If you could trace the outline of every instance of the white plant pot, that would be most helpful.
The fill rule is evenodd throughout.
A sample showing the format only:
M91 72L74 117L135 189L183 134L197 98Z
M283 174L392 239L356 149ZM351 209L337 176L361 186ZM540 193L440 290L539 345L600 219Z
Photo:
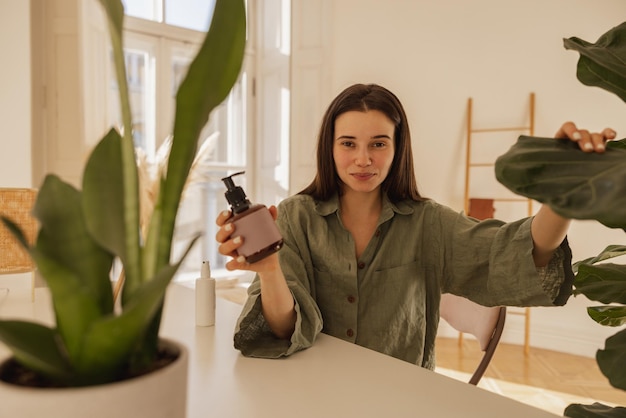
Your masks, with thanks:
M127 380L103 385L74 388L33 388L14 385L0 381L0 417L43 418L116 418L136 417L165 418L186 418L188 360L188 351L183 345L171 340L163 339L161 343L176 347L180 351L180 355L172 364L148 374Z

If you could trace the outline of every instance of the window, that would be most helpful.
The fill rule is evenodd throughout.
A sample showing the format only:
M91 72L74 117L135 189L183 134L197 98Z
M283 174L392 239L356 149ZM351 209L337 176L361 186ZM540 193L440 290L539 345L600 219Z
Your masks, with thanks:
M121 0L125 7L126 15L153 21L165 23L169 25L177 26L203 32L207 31L212 17L212 13L215 5L215 0Z
M172 132L175 109L175 95L190 63L199 47L212 16L214 0L124 0L126 12L124 39L127 74L133 121L133 137L136 147L144 153L146 166L154 170L163 159L164 144ZM228 207L224 196L225 188L221 178L238 171L252 172L249 144L250 140L249 111L252 107L251 81L254 70L252 58L246 55L240 77L229 96L212 114L199 139L198 147L204 157L192 170L177 219L174 253L177 260L189 240L199 231L203 231L203 236L188 256L181 270L197 273L203 260L208 260L218 277L227 260L217 252L217 244L214 239L216 228L214 221L220 211ZM121 122L117 89L114 72L110 70L110 87L108 115L111 124L119 126ZM237 182L247 191L246 176L237 177Z

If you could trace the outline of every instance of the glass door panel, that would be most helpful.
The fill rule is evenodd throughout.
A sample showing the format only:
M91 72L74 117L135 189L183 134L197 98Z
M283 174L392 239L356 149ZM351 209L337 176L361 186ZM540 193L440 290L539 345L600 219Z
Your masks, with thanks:
M208 30L212 17L215 4L215 0L165 0L165 23L181 27L204 32Z
M157 22L161 22L162 20L163 11L162 0L122 0L125 10L126 15Z
M212 19L213 12L215 4L215 0L121 0L125 8L125 15L184 28L202 32L206 32Z
M151 160L154 156L155 146L155 79L156 75L155 44L149 40L143 40L138 37L132 37L126 40L126 46L124 50L132 122L132 134L135 147L142 149ZM112 125L122 130L122 121L119 98L119 88L116 77L115 72L111 69L110 91L112 100L109 101L109 120ZM113 58L111 54L111 68L113 68Z

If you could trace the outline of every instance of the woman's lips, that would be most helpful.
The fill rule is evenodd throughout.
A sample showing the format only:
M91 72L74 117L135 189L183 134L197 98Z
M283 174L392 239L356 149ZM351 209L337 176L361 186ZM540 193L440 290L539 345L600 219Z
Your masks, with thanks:
M374 176L374 174L372 173L352 173L352 176L358 180L359 180L363 181L368 180Z

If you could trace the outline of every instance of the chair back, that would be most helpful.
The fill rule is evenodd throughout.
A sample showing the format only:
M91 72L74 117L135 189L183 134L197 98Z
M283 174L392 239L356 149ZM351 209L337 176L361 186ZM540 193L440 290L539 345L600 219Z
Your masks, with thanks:
M450 324L453 328L460 332L471 334L476 338L484 354L469 383L476 385L481 378L489 364L499 342L504 327L506 316L506 307L486 307L462 297L450 294L443 294L441 298L440 307L440 317Z

